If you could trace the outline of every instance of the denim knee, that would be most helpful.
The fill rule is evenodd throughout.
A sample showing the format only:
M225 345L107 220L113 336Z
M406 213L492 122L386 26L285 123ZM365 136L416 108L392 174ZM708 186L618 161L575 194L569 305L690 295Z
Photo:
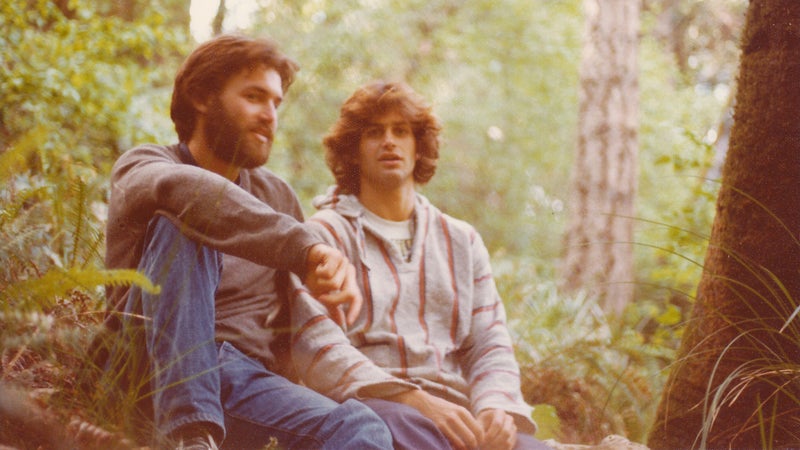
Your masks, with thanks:
M335 422L337 426L333 427L326 440L325 449L355 448L362 449L393 449L391 432L382 419L370 408L363 403L349 398L332 411L329 420Z

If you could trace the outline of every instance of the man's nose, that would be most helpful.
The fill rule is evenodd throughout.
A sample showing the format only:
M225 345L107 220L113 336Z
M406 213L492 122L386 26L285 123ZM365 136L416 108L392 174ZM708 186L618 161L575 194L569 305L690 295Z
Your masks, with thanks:
M396 137L392 131L387 129L388 130L384 131L383 142L384 145L389 145L394 146L396 142Z
M260 117L264 120L271 122L275 121L277 114L277 110L274 104L267 102L261 107L260 112Z

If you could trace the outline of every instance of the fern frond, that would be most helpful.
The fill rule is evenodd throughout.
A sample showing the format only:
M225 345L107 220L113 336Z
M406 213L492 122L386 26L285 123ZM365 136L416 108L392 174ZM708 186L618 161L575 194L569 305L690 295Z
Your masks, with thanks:
M93 220L90 204L91 202L90 187L79 177L74 177L69 182L68 189L70 202L73 206L67 210L67 227L72 230L72 239L71 248L67 249L68 255L68 266L73 267L77 266L86 267L93 259L102 260L100 249L103 243L104 234Z
M105 270L90 268L79 268L75 267L67 270L53 268L46 273L42 277L24 280L10 285L0 293L0 298L4 299L9 303L16 303L18 307L35 306L41 308L49 306L58 297L63 297L75 289L90 290L103 286L112 286L135 285L148 292L156 294L160 291L160 287L155 285L143 274L134 270L127 269L121 270Z
M94 259L102 261L103 259L102 249L104 244L105 232L101 229L97 229L93 228L91 231L91 235L85 241L85 253L84 260L80 267L85 267Z
M4 229L6 225L12 223L18 219L30 209L31 205L41 199L46 198L47 194L47 188L43 186L32 188L28 188L15 192L7 198L2 199L3 203L0 207L0 230Z
M69 188L75 197L75 202L74 207L69 210L69 218L73 227L72 246L71 254L68 265L73 268L76 264L78 250L83 239L83 230L87 227L86 210L86 185L79 177L71 180Z

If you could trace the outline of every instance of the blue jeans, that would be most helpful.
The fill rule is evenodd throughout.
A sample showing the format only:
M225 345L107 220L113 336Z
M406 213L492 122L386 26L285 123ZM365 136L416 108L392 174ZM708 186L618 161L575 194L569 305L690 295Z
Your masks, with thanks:
M394 450L415 450L424 449L451 450L452 446L444 435L431 420L414 408L404 404L376 398L364 399L364 403L374 410L388 426L391 431L394 442ZM552 450L549 446L529 434L518 432L517 437L517 443L512 450Z
M452 446L448 440L432 421L413 407L400 403L377 398L364 399L365 404L372 408L387 425L392 433L394 450L417 450L424 449L451 450Z
M132 289L126 305L126 317L123 327L135 327L140 323L137 314L144 316L144 338L148 359L153 418L157 432L165 436L185 425L200 423L216 428L218 438L225 436L222 448L263 448L274 436L282 448L387 449L392 447L391 435L387 427L371 409L356 401L338 403L269 371L259 362L243 354L228 342L216 343L214 337L214 295L221 275L221 259L218 253L187 238L168 219L158 216L150 222L139 269L162 288L159 294L146 293L137 288Z

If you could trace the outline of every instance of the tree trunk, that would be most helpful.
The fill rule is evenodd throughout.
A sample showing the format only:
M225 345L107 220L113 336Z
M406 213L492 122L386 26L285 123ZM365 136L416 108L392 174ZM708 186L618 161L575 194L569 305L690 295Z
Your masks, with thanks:
M585 0L586 29L580 76L579 119L579 136L573 172L570 203L570 221L565 237L565 247L561 278L563 288L569 291L584 289L599 297L606 311L618 313L633 299L633 283L632 220L637 183L638 73L638 38L640 3L636 0Z
M722 179L710 244L694 310L660 403L648 443L651 448L767 448L800 446L800 317L796 315L800 302L800 118L800 0L751 0L742 43L742 54L730 149L723 168Z
M224 29L223 29L226 13L227 13L226 0L220 0L217 11L212 21L212 36L218 36L222 34Z

